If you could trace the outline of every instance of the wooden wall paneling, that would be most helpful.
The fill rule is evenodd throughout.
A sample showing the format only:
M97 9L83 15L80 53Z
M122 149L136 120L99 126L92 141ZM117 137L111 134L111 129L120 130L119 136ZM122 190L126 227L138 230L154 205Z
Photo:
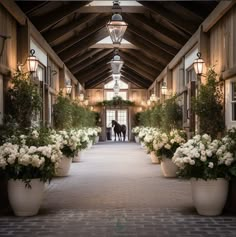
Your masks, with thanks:
M15 19L0 5L0 33L3 35L11 37L5 41L5 44L2 56L0 58L0 64L2 69L2 73L8 73L8 69L12 71L16 70L17 60L17 40L16 23Z

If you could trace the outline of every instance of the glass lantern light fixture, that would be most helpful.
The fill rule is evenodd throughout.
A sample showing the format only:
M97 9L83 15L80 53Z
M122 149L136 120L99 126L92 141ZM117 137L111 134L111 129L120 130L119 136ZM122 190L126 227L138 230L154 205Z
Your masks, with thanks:
M118 96L120 89L119 85L117 80L116 80L113 88L114 92L114 95L117 96Z
M199 51L197 54L198 58L194 60L193 64L194 68L196 74L200 76L203 74L203 69L204 61L201 57L201 53Z
M38 66L39 62L39 61L35 55L34 57L35 51L36 50L32 49L30 50L30 54L27 58L24 64L19 64L18 67L19 70L22 71L22 67L26 64L27 64L27 68L28 72L32 73L37 71Z
M117 51L116 51L114 56L110 62L112 70L112 73L115 74L120 74L121 69L124 63L121 59Z
M122 41L123 37L128 25L123 19L121 15L117 12L122 10L121 9L119 5L119 1L115 0L113 3L113 9L112 7L113 12L116 12L112 15L112 19L108 22L106 27L107 27L108 32L113 43L113 44L118 45L120 45L121 41Z
M80 92L79 99L81 102L84 101L84 95L85 94L81 93Z
M161 94L165 96L166 94L167 96L167 86L165 81L163 81L162 84L161 90Z
M150 101L153 102L157 102L158 98L157 97L154 93L150 96Z
M112 74L112 77L114 81L119 81L121 76L121 74Z
M72 86L70 82L67 82L66 85L66 94L69 95L71 94L72 90Z

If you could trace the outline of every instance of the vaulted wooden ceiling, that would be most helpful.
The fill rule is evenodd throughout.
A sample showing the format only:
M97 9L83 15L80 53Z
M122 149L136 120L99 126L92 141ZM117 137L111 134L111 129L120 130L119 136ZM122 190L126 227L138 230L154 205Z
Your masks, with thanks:
M132 47L121 47L119 53L124 63L122 70L122 78L127 81L131 82L141 88L148 88L159 74L198 28L201 23L217 5L219 1L137 1L142 5L138 6L122 6L122 16L128 25L124 38L132 44ZM84 84L86 88L92 88L111 78L111 69L108 63L113 58L113 49L110 47L95 46L97 42L109 35L106 29L106 24L110 19L112 15L112 6L98 6L88 5L92 1L16 1L20 7L71 71L80 83Z

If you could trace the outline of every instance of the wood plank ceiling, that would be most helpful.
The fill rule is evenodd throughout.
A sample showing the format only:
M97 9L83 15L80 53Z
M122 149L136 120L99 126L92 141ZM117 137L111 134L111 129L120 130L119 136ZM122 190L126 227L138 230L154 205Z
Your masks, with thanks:
M159 74L198 28L201 23L217 5L218 1L137 1L142 5L138 6L122 6L122 17L128 24L128 28L123 37L133 45L132 47L121 47L119 51L121 57L124 62L122 70L122 79L133 83L140 88L148 88ZM93 88L103 82L111 79L111 69L108 63L113 58L113 49L94 45L107 36L106 24L110 19L112 15L112 6L98 6L88 5L91 1L16 1L19 6L25 13L66 65L71 71L80 83L84 84L85 88Z

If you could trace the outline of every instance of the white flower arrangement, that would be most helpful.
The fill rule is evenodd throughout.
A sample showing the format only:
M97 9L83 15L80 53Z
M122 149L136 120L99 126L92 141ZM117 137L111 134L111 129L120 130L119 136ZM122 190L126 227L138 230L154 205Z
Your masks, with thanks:
M202 135L197 135L195 136L177 149L172 159L172 160L180 169L179 175L185 177L190 178L195 177L193 178L209 179L224 178L228 176L229 168L234 161L233 154L229 152L226 145L223 140L212 140L210 136L206 134Z
M160 159L164 156L167 158L171 159L175 152L177 148L181 145L186 141L185 138L186 136L184 131L175 129L175 130L170 131L170 133L164 133L159 132L153 141L153 150L154 150L156 154Z
M55 174L56 168L57 168L62 155L60 151L56 145L40 146L39 147L22 145L15 144L9 143L4 143L0 148L0 167L8 179L22 179L25 183L29 182L32 178L40 178L43 182L50 181Z

